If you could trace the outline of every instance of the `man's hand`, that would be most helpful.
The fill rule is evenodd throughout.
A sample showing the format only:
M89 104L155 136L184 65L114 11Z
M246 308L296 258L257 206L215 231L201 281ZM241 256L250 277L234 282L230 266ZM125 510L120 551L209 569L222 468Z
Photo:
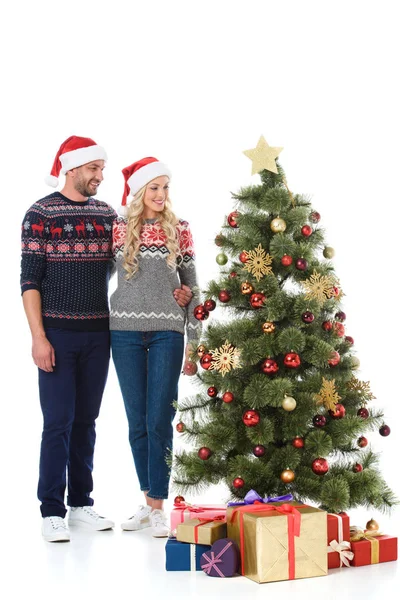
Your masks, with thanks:
M189 303L193 295L189 287L185 285L181 285L181 288L175 289L173 293L175 299L179 306L184 307L186 307L188 303Z
M53 372L55 365L55 353L54 349L46 337L42 336L38 337L34 337L32 345L32 355L35 365L42 370L46 372Z

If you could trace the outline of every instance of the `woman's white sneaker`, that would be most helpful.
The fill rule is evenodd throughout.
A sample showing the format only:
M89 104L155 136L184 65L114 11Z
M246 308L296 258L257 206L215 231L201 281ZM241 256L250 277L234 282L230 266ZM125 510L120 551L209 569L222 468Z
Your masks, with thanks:
M153 537L168 537L169 533L169 528L167 525L167 518L164 512L160 509L156 509L151 512L150 519L152 529L152 533Z
M56 516L43 518L42 529L42 534L44 539L49 542L63 542L70 541L70 533L68 529L67 525L65 521L62 517Z
M70 526L77 526L97 531L107 530L112 528L116 525L112 520L102 517L90 506L84 506L82 507L71 507L70 509L68 522Z
M126 531L133 531L143 529L151 526L150 519L151 507L141 505L139 508L135 515L134 515L125 521L121 524L121 528Z

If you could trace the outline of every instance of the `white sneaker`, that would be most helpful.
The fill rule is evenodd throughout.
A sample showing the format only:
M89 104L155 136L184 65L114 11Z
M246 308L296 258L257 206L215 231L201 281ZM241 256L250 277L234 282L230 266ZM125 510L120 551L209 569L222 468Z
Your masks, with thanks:
M107 530L113 528L115 524L112 520L102 517L90 506L84 506L82 507L71 507L70 509L68 522L70 526L77 526L97 531Z
M146 505L146 506L141 505L135 515L131 517L120 525L122 529L128 531L133 531L143 529L151 526L150 519L151 507Z
M168 537L169 533L169 528L167 525L167 518L164 512L160 509L156 509L151 512L150 519L152 529L152 533L153 537Z
M42 534L44 539L49 542L59 542L70 541L70 533L68 529L67 525L65 521L62 517L56 516L43 518L42 529Z

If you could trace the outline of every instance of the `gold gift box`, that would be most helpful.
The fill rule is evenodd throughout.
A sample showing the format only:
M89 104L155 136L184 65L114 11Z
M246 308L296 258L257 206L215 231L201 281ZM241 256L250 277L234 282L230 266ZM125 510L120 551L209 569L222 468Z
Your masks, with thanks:
M293 555L294 570L293 577L289 577L289 555L288 516L275 510L268 509L264 512L243 512L244 557L241 547L242 569L242 574L258 583L280 581L292 578L296 579L326 575L328 571L327 558L327 513L316 508L294 502L276 502L265 507L288 505L295 506L301 515L300 536L294 536ZM240 547L240 512L237 512L232 523L232 516L236 507L229 507L227 511L227 521L228 537L234 539ZM240 509L244 511L251 509L251 505Z
M227 526L225 521L220 520L208 522L205 522L200 519L190 519L178 525L177 528L176 539L181 542L194 543L212 545L217 540L227 537ZM196 526L197 528L197 540L196 537Z

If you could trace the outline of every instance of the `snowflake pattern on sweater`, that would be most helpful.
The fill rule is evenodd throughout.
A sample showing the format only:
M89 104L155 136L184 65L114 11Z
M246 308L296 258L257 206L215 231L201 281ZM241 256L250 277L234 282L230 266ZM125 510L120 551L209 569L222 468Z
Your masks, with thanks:
M123 266L123 257L127 220L119 217L113 223L113 255L117 264L118 278L118 287L111 297L110 330L152 331L167 330L177 331L183 334L186 330L188 342L199 338L201 333L201 323L193 316L193 309L199 302L199 293L197 283L193 238L187 221L180 220L176 227L180 253L175 270L171 269L166 261L169 251L166 245L166 236L159 222L155 219L147 219L141 228L139 252L139 270L130 280L126 280L126 272ZM192 290L193 296L187 307L183 308L178 305L173 296L174 289L178 288L184 283Z
M21 227L22 258L21 263L21 292L36 288L41 294L43 323L45 327L53 327L87 331L106 331L109 325L108 284L112 266L112 225L117 216L113 208L101 201L91 198L84 202L75 202L65 197L58 191L34 203L26 214Z

